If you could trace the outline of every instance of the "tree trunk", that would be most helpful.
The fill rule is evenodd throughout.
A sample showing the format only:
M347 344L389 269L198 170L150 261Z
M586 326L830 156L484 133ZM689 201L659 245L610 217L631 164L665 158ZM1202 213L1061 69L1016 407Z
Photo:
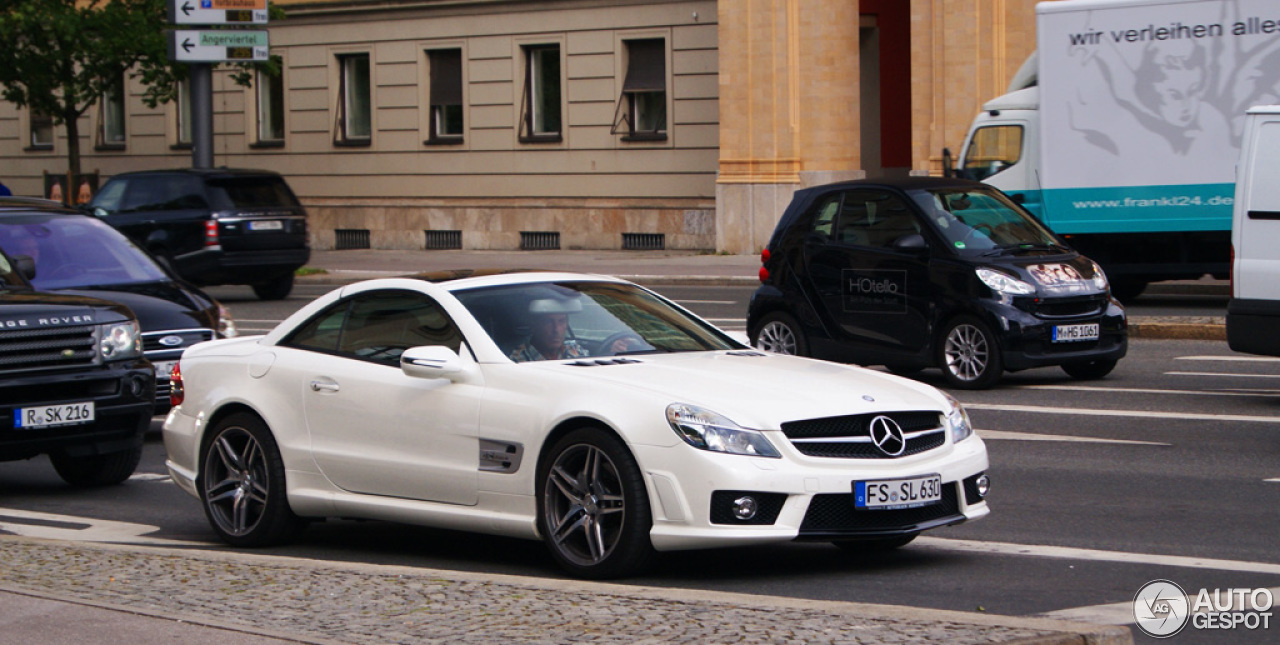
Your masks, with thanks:
M79 114L74 114L65 120L65 126L67 138L67 151L68 171L69 177L73 180L81 175L81 161L80 142L78 124L78 120ZM75 188L68 186L68 195Z

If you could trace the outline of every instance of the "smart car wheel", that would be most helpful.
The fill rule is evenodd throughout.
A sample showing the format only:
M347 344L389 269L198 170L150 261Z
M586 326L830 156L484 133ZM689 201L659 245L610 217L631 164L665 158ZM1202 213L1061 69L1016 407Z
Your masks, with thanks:
M55 452L49 455L56 472L66 483L80 487L112 485L122 483L132 475L141 457L144 448L140 445L135 448L105 454L72 457L63 452Z
M623 443L612 435L596 428L583 428L569 433L554 444L541 464L538 481L539 527L544 540L557 561L572 574L586 578L600 579L629 575L644 569L654 557L648 534L652 523L647 495L639 468Z
M305 523L289 509L285 491L285 471L278 448L267 427L258 417L245 413L230 415L214 427L204 447L200 477L197 484L206 515L218 536L233 546L254 547L283 543L295 536Z
M945 331L938 349L938 363L944 377L950 385L963 389L983 389L991 387L1000 377L1003 370L999 347L994 335L986 324L971 316L962 316L952 321Z
M832 544L851 554L868 555L896 549L911 543L919 534L908 534L910 535L878 538L840 540L833 541Z
M1103 378L1111 372L1118 363L1114 360L1093 360L1078 362L1068 363L1061 366L1064 371L1073 378L1080 380L1094 380Z
M790 355L807 356L808 352L807 342L798 324L793 317L786 313L776 311L767 314L762 318L755 333L751 337L752 345L761 350L774 353Z
M252 285L255 294L262 300L280 300L286 298L291 292L294 282L294 275L290 273L263 283Z

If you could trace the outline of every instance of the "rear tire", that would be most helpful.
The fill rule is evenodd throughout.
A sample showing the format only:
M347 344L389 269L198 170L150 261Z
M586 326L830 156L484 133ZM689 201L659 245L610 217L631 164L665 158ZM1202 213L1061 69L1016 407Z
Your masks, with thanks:
M1109 374L1117 365L1117 360L1092 360L1065 364L1061 366L1064 371L1073 378L1080 380L1095 380L1103 378Z
M290 273L266 282L252 285L254 293L262 300L281 300L287 297L291 293L294 283L294 275Z
M946 381L953 387L973 390L990 388L999 380L1003 371L1001 351L996 337L987 325L975 316L958 316L945 328L937 348L937 362Z
M211 431L204 445L197 486L206 515L213 529L224 542L239 547L257 547L288 543L305 525L305 521L294 514L289 506L286 493L285 470L278 446L265 423L254 414L240 412L221 420Z
M809 351L807 340L798 323L790 314L780 311L775 311L764 315L751 336L751 345L763 351L786 355L809 356Z
M135 448L98 455L72 457L62 452L51 453L50 458L55 470L64 481L72 486L83 487L114 485L126 481L134 472L142 455L143 447L140 445Z

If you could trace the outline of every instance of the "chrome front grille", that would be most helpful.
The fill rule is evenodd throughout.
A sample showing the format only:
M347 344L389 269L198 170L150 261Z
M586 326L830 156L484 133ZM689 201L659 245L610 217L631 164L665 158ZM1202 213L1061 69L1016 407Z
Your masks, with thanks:
M0 371L51 369L91 365L96 364L98 360L96 326L89 325L30 329L6 330L0 331Z
M210 329L197 328L191 329L146 332L142 334L144 351L149 355L153 353L164 352L179 352L185 348L201 342L213 339L215 333ZM165 339L173 339L166 342L161 341Z
M782 430L795 448L805 455L817 457L855 459L885 459L905 457L937 448L945 444L945 431L940 413L935 411L898 411L822 418L782 423ZM877 447L871 436L871 421L880 416L891 418L902 430L905 440L905 447L900 454L891 455Z

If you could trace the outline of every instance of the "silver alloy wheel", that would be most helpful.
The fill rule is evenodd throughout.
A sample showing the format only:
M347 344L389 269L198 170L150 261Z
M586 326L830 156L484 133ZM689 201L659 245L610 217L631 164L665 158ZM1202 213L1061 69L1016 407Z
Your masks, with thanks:
M552 545L564 558L578 565L589 566L603 562L618 545L624 533L626 502L618 469L610 458L598 447L587 444L576 444L560 453L548 472L544 495L545 525L549 528Z
M268 500L269 479L266 455L258 441L245 428L233 426L224 430L214 439L204 467L204 498L211 517L221 530L232 536L243 536L251 532L263 518Z
M794 330L788 325L783 322L775 320L764 325L760 330L757 341L757 348L764 351L780 354L791 355L797 355L797 340Z
M989 369L991 348L985 335L979 328L970 324L959 324L952 329L946 338L944 352L946 367L953 376L962 381L976 381Z

